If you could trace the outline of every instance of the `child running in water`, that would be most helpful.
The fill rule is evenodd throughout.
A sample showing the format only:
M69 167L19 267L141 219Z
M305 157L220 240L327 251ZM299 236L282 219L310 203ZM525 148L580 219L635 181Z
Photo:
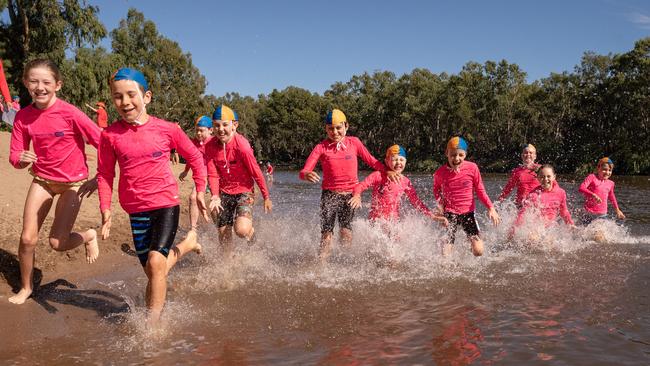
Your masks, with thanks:
M149 311L148 324L155 324L159 319L165 303L167 284L167 276L170 270L182 256L191 251L200 253L201 247L197 242L197 233L191 229L183 241L172 247L178 226L180 209L178 187L169 163L171 149L175 147L185 158L192 169L197 193L197 204L200 209L205 209L204 194L206 183L206 168L201 154L177 124L148 115L146 105L151 102L152 95L144 76L140 71L128 68L120 68L110 79L111 92L114 104L121 118L102 132L98 164L98 180L103 240L109 237L111 225L111 201L116 162L120 172L118 191L120 204L129 215L135 248L148 279L146 294L146 304Z
M567 225L575 226L567 207L567 198L566 193L557 183L553 165L547 164L541 166L537 174L540 186L534 189L526 198L515 222L515 228L523 223L525 213L533 208L537 209L544 223L545 228L556 224L559 215ZM538 240L538 233L531 232L528 239L534 242ZM514 232L514 230L511 234L511 239Z
M516 189L516 193L515 204L518 209L521 209L523 205L523 201L529 193L540 185L537 179L537 170L539 169L540 165L535 162L537 157L535 145L530 144L525 144L521 154L522 164L513 170L508 181L501 194L499 195L498 200L501 201L505 200L515 187Z
M204 161L207 165L207 161L205 158L205 148L212 138L212 120L207 116L201 116L195 120L195 129L196 137L190 140L202 154ZM197 193L196 186L194 186L189 197L189 204L190 208L189 212L190 226L192 230L196 230L198 225L199 216L203 216L205 220L209 222L210 218L207 214L207 210L199 210L197 203ZM180 173L179 178L180 181L184 181L191 167L189 164L186 164L184 171ZM209 187L206 187L206 193L209 193Z
M352 229L351 225L355 210L350 204L352 193L358 181L358 164L357 157L361 157L364 162L375 170L386 171L384 165L372 156L358 138L346 135L348 128L348 124L345 114L338 109L334 109L327 114L325 130L328 138L319 143L312 151L299 175L300 179L315 183L320 182L320 176L313 170L318 162L321 163L323 178L320 210L321 224L321 240L318 255L322 263L326 262L331 252L331 243L335 221L338 217L341 245L350 246L352 239ZM401 175L391 171L386 173L390 181L398 181Z
M257 183L264 200L264 210L267 214L272 211L272 204L263 174L255 158L253 150L246 138L236 132L240 120L235 111L224 105L220 105L215 110L212 117L215 137L206 147L206 158L208 166L208 175L209 183L213 193L209 208L211 212L219 213L217 224L220 242L223 247L226 258L231 258L234 249L232 238L233 227L237 236L245 239L250 243L254 243L253 210L255 198L253 184Z
M361 205L361 193L370 187L373 187L371 208L369 214L369 219L372 220L382 219L388 221L397 221L399 217L400 201L405 193L412 205L425 215L446 226L448 220L441 215L433 214L419 198L409 179L403 175L399 182L393 182L389 180L385 171L374 171L360 183L355 186L350 204L353 209L358 209ZM407 162L405 149L398 145L393 145L387 149L384 163L385 163L387 170L402 174Z
M448 163L440 167L434 174L434 181L433 190L434 196L449 222L449 241L443 245L443 255L448 255L451 251L458 225L462 227L471 242L472 252L475 256L481 256L484 251L484 244L479 235L480 231L475 218L475 209L474 192L487 209L489 217L496 226L500 223L500 218L485 190L480 172L476 164L465 160L467 154L468 144L462 137L452 137L447 144L446 155Z
M612 174L614 166L613 161L608 157L604 157L598 161L596 174L589 174L580 186L579 190L585 197L585 201L584 205L585 213L582 219L583 224L587 225L596 219L603 218L607 218L607 213L608 209L607 200L609 200L614 208L617 218L621 220L625 219L625 216L619 208L614 192L614 182L609 179Z
M54 197L59 195L55 211L55 215L49 236L49 244L56 251L68 251L85 243L87 263L93 263L99 255L96 230L90 229L80 232L72 232L73 227L84 195L89 195L96 189L96 180L87 181L88 171L84 146L86 141L97 148L99 142L100 130L85 114L72 105L57 98L56 94L61 88L63 83L59 69L51 60L37 59L25 64L23 82L34 102L17 113L11 136L9 161L15 168L23 169L31 165L29 171L34 177L27 194L23 216L23 224L18 253L21 277L21 288L18 294L9 298L10 303L21 304L33 293L33 270L39 231L52 205ZM29 150L31 144L34 152Z

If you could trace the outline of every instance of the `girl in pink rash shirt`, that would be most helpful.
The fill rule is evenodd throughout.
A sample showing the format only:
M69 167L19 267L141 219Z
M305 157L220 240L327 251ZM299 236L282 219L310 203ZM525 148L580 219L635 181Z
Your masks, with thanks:
M169 163L171 149L176 148L185 158L192 169L197 192L197 206L205 210L204 195L206 184L206 169L201 153L177 125L154 117L147 114L146 105L151 102L152 94L142 72L133 69L121 68L110 78L110 88L114 104L121 118L103 131L101 135L98 165L98 180L103 240L109 237L111 225L111 199L116 162L119 166L120 174L118 188L120 203L129 216L136 251L147 276L146 304L149 311L148 322L152 326L158 323L165 302L168 272L182 256L191 251L200 252L202 247L198 244L196 231L190 230L185 239L172 248L178 226L180 210L177 184Z
M541 166L535 162L537 156L536 153L536 148L531 144L526 144L523 149L521 156L522 160L522 164L513 170L509 179L498 199L500 201L505 200L512 191L516 188L516 194L515 203L518 208L521 209L523 201L530 192L539 186L539 183L537 179L537 169Z
M352 192L358 181L358 157L375 170L385 171L384 165L372 156L360 140L355 137L347 136L348 124L345 114L337 109L333 109L327 115L325 129L328 138L320 142L312 151L299 175L300 179L315 183L320 182L320 176L314 170L317 163L321 163L323 178L320 210L321 222L321 240L318 253L321 263L325 263L330 256L333 231L337 216L339 221L340 233L339 240L343 246L350 247L352 239L352 221L355 211L350 204ZM387 172L389 181L397 181L402 176L394 172Z
M475 191L480 201L488 208L488 215L495 225L500 224L500 218L486 193L478 167L472 162L465 161L468 144L462 137L453 137L448 142L446 152L448 163L440 167L434 174L434 196L449 222L449 241L443 245L443 255L449 255L455 240L455 235L458 225L461 225L471 242L472 252L475 256L481 256L484 251L484 246L474 214L475 207L474 196Z
M547 227L555 223L559 215L567 225L575 226L568 209L567 204L566 192L557 184L553 166L545 163L538 171L538 179L541 185L532 191L527 197L515 223L515 226L521 225L525 212L533 207L539 209L541 217Z
M256 160L253 149L245 137L237 133L239 118L236 112L227 106L219 105L213 113L212 117L214 137L206 147L206 159L208 166L208 179L213 192L210 204L210 211L219 213L216 222L219 234L219 241L224 251L224 257L231 259L234 253L234 247L232 237L233 231L239 237L247 240L250 245L255 241L255 229L253 225L253 209L255 200L254 187L256 182L264 200L264 210L266 214L272 211L272 202L261 170Z
M207 160L205 157L205 151L206 145L212 140L212 120L207 116L201 116L195 120L195 129L196 137L190 140L202 154L204 161L207 166ZM196 230L198 226L199 215L203 217L206 221L210 223L210 218L207 213L207 210L200 211L197 204L197 195L196 186L194 186L189 198L189 204L190 208L189 213L190 225L191 229ZM184 171L180 173L179 180L183 182L191 168L191 164L186 164ZM210 193L209 187L206 185L206 193Z
M369 214L369 219L372 220L380 219L393 222L399 220L400 201L404 194L408 197L413 206L425 215L441 223L446 226L447 221L443 216L432 213L419 198L409 179L405 176L398 182L391 182L387 177L386 173L381 171L375 171L368 176L364 181L356 185L353 191L353 195L350 204L354 210L361 206L361 193L371 187L373 188L371 208ZM406 152L404 148L398 145L393 145L387 149L386 156L384 161L388 170L398 173L402 173L406 165Z
M614 164L610 158L606 157L599 160L597 167L596 174L589 174L580 186L579 190L585 197L584 209L586 211L581 221L586 225L590 224L594 219L607 217L607 199L611 202L615 210L617 218L621 220L625 219L625 216L619 208L614 192L614 182L609 179L613 173Z
M27 194L23 217L23 225L19 247L19 256L21 279L21 288L17 295L8 298L11 303L21 304L32 295L33 287L33 273L35 250L38 240L38 234L51 207L55 196L59 194L49 238L50 247L58 251L68 251L85 243L87 263L93 263L98 256L97 232L92 229L81 232L72 231L83 197L88 196L96 189L96 179L87 181L88 175L85 152L85 140L97 148L100 130L86 115L75 107L57 98L56 94L62 87L61 75L57 66L51 60L37 59L28 63L24 68L23 83L31 95L33 103L17 113L12 130L9 161L15 168L22 169L31 165L30 172L34 177ZM34 152L29 150L31 144Z

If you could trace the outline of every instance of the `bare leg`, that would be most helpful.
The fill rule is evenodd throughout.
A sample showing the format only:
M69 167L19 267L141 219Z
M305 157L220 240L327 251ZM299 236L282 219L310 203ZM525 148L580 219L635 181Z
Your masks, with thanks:
M235 233L238 237L243 238L249 241L252 239L254 232L253 224L251 218L243 216L238 216L235 221L234 228Z
M150 325L154 325L159 321L165 301L167 288L167 259L160 253L156 251L150 251L145 269L148 279L147 291L146 295L147 307L149 311L148 324Z
M233 255L234 251L232 236L233 227L228 225L218 228L219 234L219 241L224 251L224 257L227 259L231 259Z
M49 241L50 245L54 250L61 251L67 251L75 248L82 244L86 245L86 258L88 263L93 263L98 256L99 252L96 230L90 229L83 232L71 232L77 217L81 202L77 193L77 187L66 190L61 193L58 199L55 210L55 215L50 234Z
M352 231L349 229L345 228L341 228L340 231L340 238L339 236L340 243L344 248L349 249L352 245Z
M192 230L193 230L197 229L200 212L200 211L197 204L197 194L196 187L194 187L189 197L189 204L190 208L189 212L190 220L190 226Z
M186 254L192 251L196 252L197 254L201 254L202 249L201 245L197 242L197 232L194 230L190 230L187 235L185 239L173 247L170 251L166 261L167 265L165 274L167 275L171 269L177 262L181 258Z
M326 232L322 234L320 245L318 252L318 256L321 264L325 264L330 256L331 255L332 237L332 232Z
M453 246L451 243L447 242L446 242L442 244L442 255L446 257L451 255L451 254L453 250Z
M484 245L482 239L478 236L471 236L470 239L472 248L472 252L474 256L482 256L484 252Z
M33 271L35 255L35 251L38 241L38 234L46 217L52 205L53 196L41 186L36 183L32 183L29 189L24 207L23 220L23 225L18 252L21 277L21 289L17 294L7 299L14 304L23 304L31 295L33 291Z

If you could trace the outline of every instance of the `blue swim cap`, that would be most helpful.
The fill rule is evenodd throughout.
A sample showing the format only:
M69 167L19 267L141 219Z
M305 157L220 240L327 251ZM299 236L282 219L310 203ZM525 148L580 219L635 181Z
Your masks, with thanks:
M463 138L459 136L455 136L457 137L452 137L448 142L447 146L447 150L461 149L467 151L468 149L468 145L467 141Z
M392 156L392 155L396 155L404 157L405 159L407 158L406 153L406 151L402 146L398 145L393 145L387 149L386 154L386 158L388 158Z
M131 80L136 82L142 86L146 92L148 90L148 84L143 74L139 70L128 68L121 68L115 72L111 78L112 81L127 80Z
M212 128L213 126L212 119L210 119L210 117L204 115L197 118L195 122L196 126L197 127L201 127Z

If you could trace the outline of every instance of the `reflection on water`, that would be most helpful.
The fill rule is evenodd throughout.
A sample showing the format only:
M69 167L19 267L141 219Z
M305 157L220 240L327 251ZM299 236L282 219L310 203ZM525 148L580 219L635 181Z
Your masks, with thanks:
M35 338L27 345L35 356L11 356L8 363L61 365L74 363L239 365L258 364L336 365L415 364L457 365L478 364L570 364L633 365L650 363L650 324L647 293L650 256L647 217L650 191L647 180L617 180L617 198L629 219L624 227L612 222L596 222L593 227L573 231L558 227L543 231L547 245L537 247L506 239L517 211L508 201L499 207L505 224L496 229L489 224L481 208L478 215L488 249L485 257L473 258L467 240L459 235L453 256L442 258L437 243L445 236L444 230L407 208L404 219L392 239L364 220L368 208L363 209L354 225L354 245L349 251L336 250L329 265L322 267L315 265L316 246L319 238L318 210L319 188L298 183L295 174L276 173L273 189L275 212L267 217L257 213L258 241L252 248L241 242L235 260L225 264L220 255L214 227L204 228L200 236L206 252L202 257L190 256L172 274L164 330L154 333L144 329L142 290L145 278L137 272L91 280L83 286L120 295L131 311L107 317L89 329L78 331L83 343L60 336L45 345ZM431 202L430 175L412 178L425 202ZM504 181L504 176L487 176L486 180L489 196L495 197ZM607 244L594 243L593 232L605 231ZM572 208L580 208L581 200L576 194L571 195ZM577 185L561 182L568 193L575 191Z

